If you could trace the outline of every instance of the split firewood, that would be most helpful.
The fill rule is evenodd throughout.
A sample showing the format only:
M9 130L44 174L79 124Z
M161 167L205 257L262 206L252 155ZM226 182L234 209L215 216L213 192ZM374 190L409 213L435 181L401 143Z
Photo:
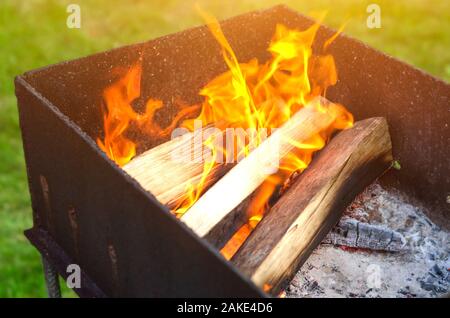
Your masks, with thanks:
M256 227L253 232L231 260L235 265L257 285L261 287L270 287L270 293L277 294L292 277L314 249L338 221L345 209L355 196L372 182L389 167L392 160L391 145L387 124L385 118L371 118L356 123L353 128L339 132L312 162L310 166L300 175Z
M198 200L180 219L192 229L192 230L218 248L232 236L236 229L243 225L246 220L246 211L245 206L249 198L268 176L276 171L281 160L296 147L292 144L292 139L298 143L302 143L330 126L335 119L331 113L320 111L315 103L320 103L325 107L332 105L323 98L318 98L299 111L288 121L265 140L246 157L235 166L207 191Z
M406 240L402 234L394 230L378 225L366 223L350 218L343 218L332 230L325 238L322 242L322 244L331 244L341 246L343 246L381 251L398 252L406 250Z
M151 193L162 203L171 208L188 197L188 186L198 184L202 176L205 164L202 158L203 150L195 147L203 147L202 134L206 133L214 138L223 138L222 133L215 131L206 131L213 127L207 127L201 131L184 134L151 149L134 158L128 163L122 167L127 173L138 181L142 187ZM210 186L231 168L231 164L218 164L213 167L206 180L205 187Z

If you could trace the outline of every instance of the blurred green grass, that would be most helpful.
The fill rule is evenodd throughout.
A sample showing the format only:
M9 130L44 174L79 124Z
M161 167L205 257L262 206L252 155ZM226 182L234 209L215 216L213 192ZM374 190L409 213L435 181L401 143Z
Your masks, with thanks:
M89 0L79 1L82 12L82 29L70 29L66 27L66 5L77 1L53 0L2 0L0 4L0 297L42 297L46 296L39 255L25 239L22 232L32 225L30 203L13 84L14 76L31 69L97 52L122 45L146 40L202 23L193 7L195 2L221 19L252 10L268 7L283 2L305 14L327 10L328 14L325 23L337 29L344 21L349 21L345 32L389 54L404 60L450 82L450 5L448 0L400 0L394 1L378 0L382 13L382 29L369 30L365 23L367 5L373 1L342 0L288 1L254 0L198 0L154 0L150 1L136 0L125 1ZM71 292L65 289L64 296L73 296Z

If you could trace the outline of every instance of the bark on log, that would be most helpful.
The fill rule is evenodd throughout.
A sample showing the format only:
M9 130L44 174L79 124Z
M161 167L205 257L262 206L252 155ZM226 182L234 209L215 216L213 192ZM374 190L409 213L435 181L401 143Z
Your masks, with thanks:
M277 294L292 277L314 249L338 221L346 207L354 198L361 191L388 168L392 160L390 139L387 124L384 118L372 118L355 123L353 128L341 132L336 136L331 141L313 161L311 165L299 176L258 225L250 236L233 257L232 262L260 288L269 287L272 294Z
M358 248L370 249L379 251L398 252L406 250L405 246L406 242L404 237L401 233L383 226L366 223L350 218L343 218L332 230L325 238L322 242L322 244L330 244Z

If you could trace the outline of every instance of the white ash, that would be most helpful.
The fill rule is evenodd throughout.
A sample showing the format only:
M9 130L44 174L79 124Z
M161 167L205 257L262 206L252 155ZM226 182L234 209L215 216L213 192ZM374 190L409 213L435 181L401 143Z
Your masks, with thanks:
M406 248L403 252L394 253L357 249L346 249L342 247L322 244L316 248L307 261L296 275L286 290L287 297L440 297L449 296L450 276L450 236L449 232L435 225L424 213L425 209L417 205L410 204L407 197L393 190L385 190L376 182L359 195L348 208L345 215L363 222L379 225L398 232L402 234L406 240Z

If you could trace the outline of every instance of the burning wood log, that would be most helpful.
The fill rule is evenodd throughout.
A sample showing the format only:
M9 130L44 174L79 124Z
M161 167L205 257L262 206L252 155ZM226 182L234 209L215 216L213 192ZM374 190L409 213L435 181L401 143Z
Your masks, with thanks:
M336 114L329 110L336 106L321 98L317 98L295 114L292 118L276 131L226 174L199 199L180 219L201 237L205 238L211 243L217 247L228 240L237 228L245 223L245 207L247 200L268 176L276 171L281 160L295 148L295 143L302 143L326 129L336 120Z
M406 242L404 236L400 233L394 230L378 225L366 223L350 218L343 218L332 230L325 238L322 242L322 244L330 244L358 248L368 249L381 251L398 252L405 250L405 246Z
M272 293L278 293L285 283L294 275L296 270L303 264L312 251L337 222L345 208L357 194L388 168L392 160L390 139L387 124L384 118L372 118L355 123L353 128L340 132L313 161L309 168L304 171L272 208L269 213L257 226L252 234L241 247L232 259L233 263L256 284L261 287L270 286Z
M204 163L201 159L202 149L196 149L198 145L202 146L202 134L207 132L210 127L197 132L189 133L182 135L153 148L136 157L127 164L122 167L127 173L138 181L144 189L150 192L162 203L172 208L179 202L183 201L188 194L187 189L189 185L197 185L201 178L204 170ZM231 165L219 164L214 166L205 181L205 186L211 185L219 178L231 168ZM222 138L222 134L217 132L207 134L214 137Z

